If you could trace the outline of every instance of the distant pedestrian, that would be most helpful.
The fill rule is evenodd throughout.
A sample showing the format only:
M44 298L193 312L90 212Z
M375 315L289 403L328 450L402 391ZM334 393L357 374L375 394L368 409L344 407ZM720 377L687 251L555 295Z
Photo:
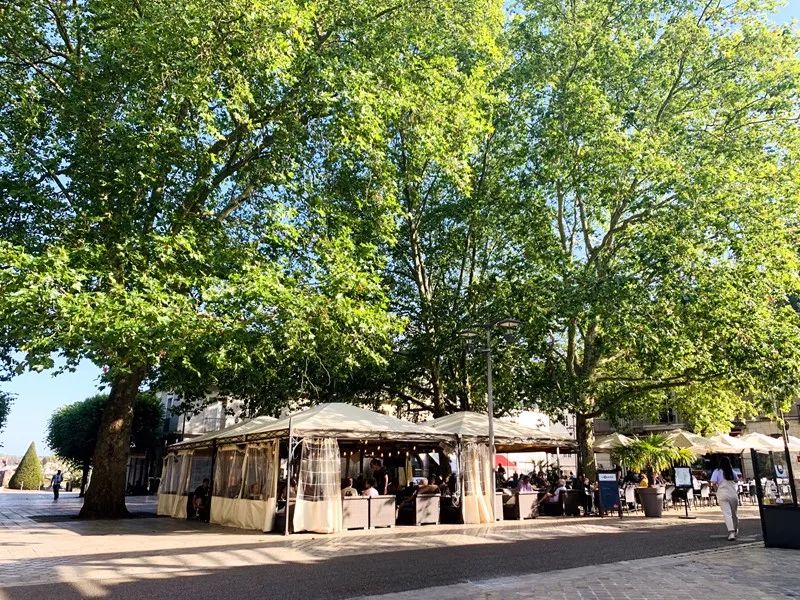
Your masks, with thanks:
M728 532L728 540L731 541L735 540L738 533L738 525L739 525L737 512L738 506L738 496L736 476L734 472L729 457L723 456L720 461L720 466L713 471L710 482L716 486L717 494L717 499L723 515Z
M63 476L61 470L58 470L56 474L53 477L51 483L52 489L54 496L54 501L57 501L59 497L59 493L63 479Z

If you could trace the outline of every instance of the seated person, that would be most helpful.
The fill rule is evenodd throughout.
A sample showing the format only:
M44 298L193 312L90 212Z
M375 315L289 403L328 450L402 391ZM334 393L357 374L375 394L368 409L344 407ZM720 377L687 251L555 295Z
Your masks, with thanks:
M567 491L565 479L559 479L555 487L552 492L547 492L542 499L542 502L554 503L558 502L560 498L560 494Z
M415 495L436 495L440 494L440 489L437 485L429 483L427 478L421 478L418 485Z
M641 488L645 488L649 487L649 481L645 473L641 472L639 475L638 487Z
M441 476L437 475L434 479L434 484L437 488L439 493L444 497L450 496L450 489Z
M353 478L344 478L341 493L342 497L353 497L358 496L358 492L353 486Z
M520 480L516 490L519 492L532 492L535 490L531 484L530 477L527 475L523 475Z
M365 487L361 495L365 497L376 497L380 495L378 491L375 486L376 482L374 478L370 477L365 480Z
M207 520L206 515L209 504L208 501L210 489L209 478L204 478L201 485L196 488L193 494L192 503L195 511L194 518L200 520Z
M536 475L533 480L537 487L547 487L548 484L547 479L543 471L540 470Z
M252 500L258 500L262 499L262 494L261 485L258 481L249 486L248 496L247 497Z

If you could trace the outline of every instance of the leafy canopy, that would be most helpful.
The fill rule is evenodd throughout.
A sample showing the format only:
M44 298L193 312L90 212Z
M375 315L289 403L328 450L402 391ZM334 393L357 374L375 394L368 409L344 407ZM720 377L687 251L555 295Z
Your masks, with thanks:
M49 419L47 431L47 443L59 457L70 462L75 469L90 466L93 458L103 410L108 400L108 394L99 394L78 402L61 407ZM155 395L150 393L139 393L134 406L131 436L131 445L141 452L154 451L159 443L163 429L164 416L163 405Z
M651 470L659 473L673 466L686 465L690 464L695 460L695 455L690 449L675 447L665 434L652 434L644 437L635 437L628 445L616 447L613 452L614 460L632 470L639 471Z

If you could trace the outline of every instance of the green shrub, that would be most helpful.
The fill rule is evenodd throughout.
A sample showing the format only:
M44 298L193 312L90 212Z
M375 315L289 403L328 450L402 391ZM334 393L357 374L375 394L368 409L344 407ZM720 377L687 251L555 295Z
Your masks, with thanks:
M19 489L38 490L45 480L41 463L37 455L34 442L32 442L20 462L14 474L11 478L8 485L9 489Z

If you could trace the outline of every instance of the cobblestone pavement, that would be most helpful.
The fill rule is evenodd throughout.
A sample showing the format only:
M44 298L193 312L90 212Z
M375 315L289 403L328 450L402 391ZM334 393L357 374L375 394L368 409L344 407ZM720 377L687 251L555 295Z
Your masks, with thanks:
M564 600L580 599L633 600L705 600L710 597L721 599L773 600L800 598L800 550L765 549L759 541L721 549L707 550L676 555L590 566L515 577L489 579L453 585L428 588L411 592L362 597L362 600L418 600L423 597L439 600L492 600L531 599Z
M0 599L10 597L2 591L27 586L68 582L84 596L112 596L113 586L132 582L212 575L246 567L281 566L308 566L345 557L392 553L405 557L408 551L449 549L537 541L547 541L584 536L605 536L663 529L688 522L679 520L680 511L668 511L664 519L646 519L642 517L610 518L541 518L534 521L500 523L495 526L442 526L350 532L329 536L307 534L280 536L165 518L143 518L114 521L81 521L71 518L81 507L77 494L64 494L56 504L49 494L2 491L0 495ZM651 569L660 558L566 571L534 575L530 584L522 584L524 577L506 581L466 583L435 590L437 598L473 597L478 598L625 598L668 597L664 595L632 595L628 588L620 595L611 595L625 582L653 581L650 575L646 578L625 576L630 569ZM743 574L754 579L761 569L776 564L776 569L800 578L800 553L774 555L782 560L766 560L775 553L747 544L758 539L752 522L757 510L749 506L742 509L743 517L751 519L750 533L732 550L725 545L718 507L694 510L697 525L720 524L717 546L723 570L720 577L736 579ZM708 560L697 555L679 556L669 572L657 568L656 575L689 586L708 579ZM155 513L155 497L129 498L128 509L138 513ZM750 598L781 598L775 588L769 588L773 596L744 596ZM776 585L784 579L772 577L764 585ZM746 566L730 560L748 556ZM791 583L800 598L800 580ZM580 594L580 582L585 579L588 587ZM428 594L415 592L415 600Z

